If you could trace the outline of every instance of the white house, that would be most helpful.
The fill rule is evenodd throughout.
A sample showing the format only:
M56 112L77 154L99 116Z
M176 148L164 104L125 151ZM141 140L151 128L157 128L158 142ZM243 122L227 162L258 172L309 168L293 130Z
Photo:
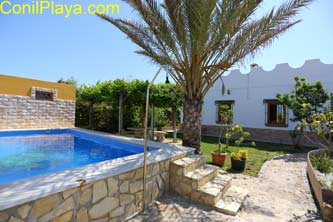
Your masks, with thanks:
M225 84L225 94L222 96L222 81L217 81L205 97L203 106L202 119L202 135L217 135L219 130L218 109L218 104L226 104L231 106L234 114L233 118L233 122L244 126L251 134L252 139L260 141L265 141L290 144L291 140L288 132L294 128L296 123L289 120L292 116L292 111L287 108L276 100L276 94L279 93L283 94L292 91L295 83L294 78L296 76L305 77L309 82L321 81L326 89L329 93L333 93L333 64L324 64L318 59L305 61L304 65L298 68L290 67L287 63L279 64L271 71L266 71L260 67L252 67L250 72L246 74L242 74L239 70L232 70L229 74L222 77Z

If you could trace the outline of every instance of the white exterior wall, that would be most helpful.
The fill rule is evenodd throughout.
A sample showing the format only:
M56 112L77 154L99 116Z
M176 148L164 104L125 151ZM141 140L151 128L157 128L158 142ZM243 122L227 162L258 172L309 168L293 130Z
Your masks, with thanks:
M216 125L217 111L215 101L222 100L234 100L235 102L233 106L234 114L234 122L250 128L269 129L290 130L294 128L296 124L289 120L292 116L292 111L288 109L288 127L265 127L265 105L263 101L266 99L276 99L276 94L279 93L283 94L290 92L293 88L295 82L293 77L298 76L303 77L312 82L319 80L323 83L323 85L329 93L333 93L333 64L324 64L318 59L306 61L302 67L296 68L290 67L287 63L279 64L271 71L265 71L260 67L252 68L251 73L243 74L238 70L234 70L230 71L230 74L222 77L225 83L226 91L230 89L230 96L226 92L223 97L221 90L222 85L221 81L217 81L207 94L204 100L202 116L202 125Z

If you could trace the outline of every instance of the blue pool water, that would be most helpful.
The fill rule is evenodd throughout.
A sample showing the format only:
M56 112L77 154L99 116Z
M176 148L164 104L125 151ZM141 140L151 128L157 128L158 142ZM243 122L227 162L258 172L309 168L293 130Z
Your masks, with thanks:
M143 152L143 146L112 139L106 137L93 134L72 129L66 129L62 130L40 130L4 132L0 132L0 184L18 180L33 176L59 171L86 165L136 154ZM149 148L150 152L155 148Z

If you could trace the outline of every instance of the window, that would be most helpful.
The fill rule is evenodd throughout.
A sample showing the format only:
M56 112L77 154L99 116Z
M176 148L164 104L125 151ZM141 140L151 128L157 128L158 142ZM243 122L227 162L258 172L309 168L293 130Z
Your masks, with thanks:
M54 99L53 93L51 92L40 91L36 91L35 94L35 99L38 100L42 100L53 101Z
M287 127L287 113L286 106L278 101L279 100L264 100L264 102L266 105L266 126L281 127Z
M224 101L215 101L216 109L217 114L216 123L221 124L231 124L233 121L233 107L234 101L232 100L226 100Z

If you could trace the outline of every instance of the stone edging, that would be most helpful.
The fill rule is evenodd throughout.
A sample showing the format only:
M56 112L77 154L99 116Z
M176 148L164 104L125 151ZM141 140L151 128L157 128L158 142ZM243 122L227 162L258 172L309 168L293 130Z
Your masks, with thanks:
M331 205L325 202L327 201L324 200L330 200L331 197L333 192L330 189L322 187L322 186L316 174L316 170L313 167L310 158L311 155L314 155L319 154L325 152L329 152L329 150L327 149L319 149L317 150L313 150L308 153L307 158L307 173L311 187L313 191L315 197L318 202L322 215L323 219L326 221L333 221L333 210Z

